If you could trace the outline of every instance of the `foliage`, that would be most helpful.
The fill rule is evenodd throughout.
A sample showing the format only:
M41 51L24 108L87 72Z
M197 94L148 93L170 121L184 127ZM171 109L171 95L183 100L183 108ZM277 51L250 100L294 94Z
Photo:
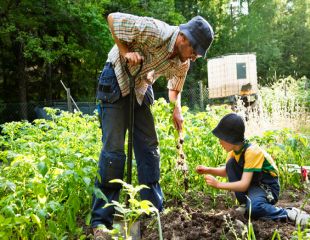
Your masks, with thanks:
M80 113L71 114L64 112L59 113L55 110L48 110L53 120L37 120L32 123L26 122L13 122L3 125L0 140L1 151L0 158L3 163L0 169L0 204L1 208L0 215L0 233L1 239L16 239L23 238L46 239L51 238L58 239L69 235L74 236L83 236L82 228L77 223L77 219L86 217L89 211L93 189L93 182L97 168L97 160L100 147L98 126L95 117L86 116L82 117Z
M310 128L308 126L310 106L310 96L307 90L308 79L302 78L297 80L291 77L282 79L268 87L261 87L259 91L259 95L257 100L252 106L247 108L242 105L243 101L239 105L239 100L236 108L240 113L246 116L247 120L246 125L246 132L251 135L261 135L265 132L277 130L281 131L286 128L302 133L305 135L309 135Z
M96 80L107 58L108 53L113 43L105 18L111 12L118 11L153 17L175 25L182 24L196 15L204 16L213 26L215 33L215 40L209 52L208 58L230 53L256 52L257 58L259 80L262 85L277 81L278 76L305 76L309 78L310 34L309 0L284 1L276 0L257 0L239 1L241 5L234 5L228 0L215 1L197 0L166 0L162 1L150 0L139 1L135 0L125 1L98 0L72 1L61 0L57 1L46 0L33 2L29 0L17 1L5 0L0 2L0 46L2 50L0 54L0 100L7 102L49 101L65 98L65 93L59 81L63 80L76 100L82 101L94 99L96 88ZM207 84L207 70L205 60L201 59L194 63L189 72L185 89L195 88L200 80ZM165 80L161 77L159 85L155 85L156 91L164 91L166 84ZM21 113L21 119L27 119L26 113Z
M194 170L196 166L207 162L212 166L216 166L222 162L225 158L224 153L219 144L217 144L217 139L212 135L211 131L216 125L221 116L228 112L227 110L220 108L208 108L206 112L202 112L195 114L189 112L187 107L183 107L182 110L185 120L184 125L184 137L183 150L185 153L189 170L189 189L196 190L201 190L204 188L203 179L196 175ZM175 171L176 165L176 161L178 157L178 153L176 149L176 137L177 133L172 124L172 108L163 98L155 102L152 108L154 115L155 121L158 131L158 136L160 140L161 162L162 166L166 166L161 169L162 180L161 181L164 188L164 192L168 194L167 198L182 198L182 191L179 189L184 189L183 182L179 180L184 178L182 171ZM200 184L196 184L198 180ZM210 189L210 191L214 191L214 189Z
M288 115L284 117L297 118L296 114L301 115L306 112L309 112L310 108L310 94L308 90L309 79L304 77L299 79L295 79L290 76L285 78L281 78L275 83L269 86L262 87L260 90L261 96L264 102L264 109L270 113L275 112L279 113L280 112L286 113Z
M113 206L117 212L115 215L121 217L122 221L124 224L124 233L125 231L124 240L131 239L131 229L135 222L137 222L140 217L144 214L149 215L156 214L159 228L159 234L161 240L162 240L162 235L160 219L158 210L156 209L150 201L144 200L141 201L137 200L137 196L138 192L144 188L149 188L145 185L139 185L135 187L119 179L115 179L110 181L112 183L119 183L123 186L123 190L125 191L128 196L128 201L129 207L124 203L119 202L112 200L112 203L104 205L106 207ZM112 235L118 235L115 239L122 239L120 233L115 234Z
M91 204L91 197L93 192L99 194L94 187L94 181L97 169L97 162L101 146L100 139L100 131L96 116L91 116L48 109L51 120L38 119L31 123L24 121L3 124L0 139L0 207L0 238L5 239L32 238L36 239L61 238L85 238L82 226L89 223ZM202 177L194 172L197 165L219 166L225 162L226 154L222 149L218 141L211 133L221 117L230 111L223 107L207 107L205 112L191 113L183 106L184 120L184 139L183 148L189 168L188 183L190 192L203 191L216 199L222 192L213 188L207 187ZM279 166L281 183L284 188L291 186L302 188L299 178L289 172L286 167L288 162L299 165L310 165L309 161L310 157L309 136L289 130L275 131L268 131L262 136L253 137L250 141L255 141L272 155ZM167 201L182 199L185 191L182 172L175 170L178 153L176 148L175 131L172 125L171 117L172 113L171 105L160 99L152 107L160 143L161 157L161 184ZM134 179L135 186L138 180ZM140 203L135 201L131 203Z
M309 228L301 229L301 227L302 226L298 225L297 229L294 233L294 238L292 239L296 239L301 240L306 239L308 238L310 233L310 229Z
M252 205L250 198L247 196L246 196L249 202L250 202L249 207L249 211L248 224L247 228L248 226L248 230L247 239L250 240L254 240L256 239L253 225L251 221Z
M250 10L249 14L240 13L234 27L235 32L232 39L231 52L256 52L257 56L258 72L261 83L264 84L277 80L277 76L287 76L293 74L300 77L304 75L309 76L309 68L305 67L304 60L309 57L310 44L308 39L310 35L310 29L309 24L310 20L308 12L309 10L309 0L304 1L300 0L296 1L264 0L257 1L248 1Z
M49 1L27 1L1 1L0 45L4 51L0 54L3 84L3 95L8 102L16 102L16 96L23 96L20 101L25 102L31 100L37 101L59 99L63 93L59 81L63 80L69 87L75 86L72 90L73 95L80 95L80 99L93 97L93 88L98 71L102 67L109 48L113 45L107 25L101 15L103 1Z
M270 131L265 132L261 138L255 138L257 142L265 148L268 153L270 153L273 158L276 162L280 173L280 179L281 185L285 188L291 187L298 188L303 188L303 186L300 182L300 173L295 174L290 172L291 169L289 169L288 164L296 164L299 166L310 166L310 149L309 136L302 134L295 133L291 130L287 129L282 130L278 130Z
M309 99L310 95L306 90L309 79L303 78L297 80L291 77L287 77L279 80L273 84L267 87L261 87L259 91L260 97L257 104L251 109L247 109L242 106L238 106L239 111L246 112L247 121L246 122L246 134L252 141L257 143L270 153L277 164L280 172L280 179L282 186L286 187L293 186L296 188L304 188L300 183L300 166L309 166L310 162L309 125L308 127L309 117ZM298 171L292 174L292 168L287 164L295 164Z

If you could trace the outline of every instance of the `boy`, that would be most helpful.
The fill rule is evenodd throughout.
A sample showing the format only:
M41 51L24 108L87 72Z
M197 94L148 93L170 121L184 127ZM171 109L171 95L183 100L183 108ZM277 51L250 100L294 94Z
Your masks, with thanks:
M204 176L207 184L215 188L234 191L237 199L240 204L245 206L245 211L248 213L251 204L251 217L254 219L269 219L273 220L284 219L289 219L301 225L306 225L310 217L307 213L296 208L288 208L286 209L274 206L278 200L280 188L279 184L277 167L271 156L256 145L251 144L244 138L245 126L243 119L236 114L230 113L222 118L217 126L212 132L219 140L222 147L228 152L228 156L226 166L214 168L202 166L197 166L196 172L200 174L212 174ZM216 178L210 175L228 177L228 182L219 182Z

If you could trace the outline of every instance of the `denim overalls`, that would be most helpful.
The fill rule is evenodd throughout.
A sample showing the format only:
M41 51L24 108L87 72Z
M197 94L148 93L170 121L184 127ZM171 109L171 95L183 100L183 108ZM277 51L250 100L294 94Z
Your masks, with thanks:
M95 186L100 188L110 202L113 200L118 201L121 187L119 184L110 184L109 180L118 178L123 180L126 157L124 150L125 135L128 128L129 112L129 96L122 97L118 83L115 74L112 63L107 62L99 78L97 94L97 99L100 100L100 114L102 133L102 142L103 144L99 160L99 173L101 180L96 179ZM151 201L157 209L162 210L163 206L163 194L160 186L158 182L160 175L160 159L158 145L158 141L155 129L154 120L150 110L150 106L154 100L152 87L149 86L145 95L144 100L141 106L135 101L133 142L135 158L137 166L139 184L146 184L150 189L144 189L140 191L141 198ZM115 212L113 207L103 208L106 203L103 199L97 198L94 194L93 198L91 226L95 227L101 224L111 227L113 222L113 215Z
M251 204L251 217L254 219L270 219L274 220L279 219L287 219L287 213L285 209L278 207L274 206L278 200L280 188L278 177L272 177L270 174L262 172L253 172L253 178L247 191L248 192L235 192L235 196L240 204L246 204L247 213L249 213L249 209ZM244 162L244 154L246 149L251 145L247 143L245 146L243 151L238 162L233 157L228 160L226 164L226 171L229 182L235 182L241 180L243 172Z

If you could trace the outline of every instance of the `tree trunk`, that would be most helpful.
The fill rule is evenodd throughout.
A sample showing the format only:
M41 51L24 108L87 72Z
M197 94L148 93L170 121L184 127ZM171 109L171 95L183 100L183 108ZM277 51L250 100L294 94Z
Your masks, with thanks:
M27 96L27 84L25 70L25 61L23 55L23 43L18 41L19 42L15 42L14 47L14 54L15 52L17 66L16 67L16 76L18 88L19 95L20 109L19 114L21 119L27 119L28 117Z
M47 86L45 94L47 102L51 102L52 100L52 65L51 63L47 63L46 72L45 83L46 83L45 85Z

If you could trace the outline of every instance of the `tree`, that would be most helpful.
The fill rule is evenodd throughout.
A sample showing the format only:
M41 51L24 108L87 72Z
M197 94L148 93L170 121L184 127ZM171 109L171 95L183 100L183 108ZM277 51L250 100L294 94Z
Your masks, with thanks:
M108 50L112 45L112 40L105 20L102 16L102 10L103 1L68 1L62 0L54 1L50 0L40 1L35 1L26 0L22 1L8 1L1 3L1 17L2 15L0 43L6 49L1 55L3 73L14 71L10 76L0 77L4 79L10 78L10 84L6 82L7 90L4 95L10 96L5 101L17 101L26 102L31 100L38 101L55 99L60 97L62 90L59 81L61 79L66 82L69 86L74 85L72 93L81 98L88 98L94 94L94 88L98 71L102 66L107 54ZM10 93L12 88L17 82L20 87L17 92L20 97L19 100ZM5 64L6 59L14 59L11 66Z

